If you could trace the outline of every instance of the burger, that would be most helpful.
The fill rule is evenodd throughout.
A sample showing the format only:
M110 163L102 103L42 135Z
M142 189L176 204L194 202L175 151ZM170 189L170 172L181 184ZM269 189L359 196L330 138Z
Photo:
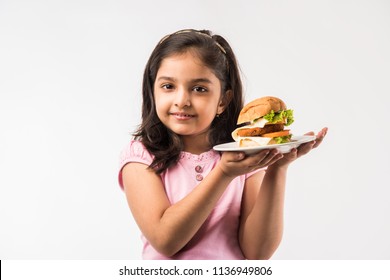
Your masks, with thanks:
M285 127L293 123L293 110L287 108L285 103L279 98L271 96L266 96L254 100L244 106L240 112L237 122L240 126L232 132L233 139L238 142L240 147L253 146L262 146L266 145L287 143L291 141L292 134Z

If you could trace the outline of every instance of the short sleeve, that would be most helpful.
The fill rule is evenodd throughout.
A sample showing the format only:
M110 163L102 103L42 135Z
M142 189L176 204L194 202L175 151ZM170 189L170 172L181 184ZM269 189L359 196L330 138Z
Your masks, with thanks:
M133 140L123 149L120 155L119 164L119 168L118 181L121 188L123 189L122 168L127 164L131 162L143 163L144 164L149 166L152 162L153 160L153 156L147 150L141 142Z

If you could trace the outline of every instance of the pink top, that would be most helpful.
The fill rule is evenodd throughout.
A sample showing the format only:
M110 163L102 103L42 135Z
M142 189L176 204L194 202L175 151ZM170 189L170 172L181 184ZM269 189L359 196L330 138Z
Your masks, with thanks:
M238 241L238 232L240 211L243 189L246 178L253 173L236 177L229 185L208 218L191 240L182 250L171 258L168 258L155 250L142 234L141 238L144 244L143 249L143 259L200 259L204 260L209 259L244 259ZM182 152L178 164L162 173L161 177L168 198L173 205L184 197L196 187L199 183L216 165L220 158L220 153L211 150L199 155ZM153 157L139 141L131 141L127 147L122 152L120 159L119 184L123 189L123 184L121 170L128 162L136 162L150 165L152 161Z

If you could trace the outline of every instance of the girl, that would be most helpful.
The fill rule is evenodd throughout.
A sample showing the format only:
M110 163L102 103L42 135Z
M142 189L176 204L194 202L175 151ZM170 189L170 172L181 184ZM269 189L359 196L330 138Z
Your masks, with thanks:
M211 149L214 145L232 141L231 134L243 104L242 86L236 59L229 45L225 39L208 31L182 30L164 37L155 48L146 66L143 79L142 123L132 140L121 155L119 182L124 189L131 212L142 233L144 259L269 259L276 250L282 238L284 196L287 170L290 163L319 145L326 133L326 128L318 134L316 140L305 144L287 154L281 155L275 149L263 150L257 154L249 156L239 152L225 152L221 154Z

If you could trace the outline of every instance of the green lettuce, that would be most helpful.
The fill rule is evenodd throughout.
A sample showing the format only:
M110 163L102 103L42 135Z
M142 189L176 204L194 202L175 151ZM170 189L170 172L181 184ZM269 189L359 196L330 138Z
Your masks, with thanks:
M271 112L263 117L265 119L269 122L271 123L275 123L286 120L286 124L284 125L288 126L290 125L294 122L293 111L294 110L288 109L289 110L285 110L275 113L272 109Z
M273 138L273 139L277 145L278 144L286 143L290 142L291 138L291 135L287 135L289 136L285 136L277 137Z

